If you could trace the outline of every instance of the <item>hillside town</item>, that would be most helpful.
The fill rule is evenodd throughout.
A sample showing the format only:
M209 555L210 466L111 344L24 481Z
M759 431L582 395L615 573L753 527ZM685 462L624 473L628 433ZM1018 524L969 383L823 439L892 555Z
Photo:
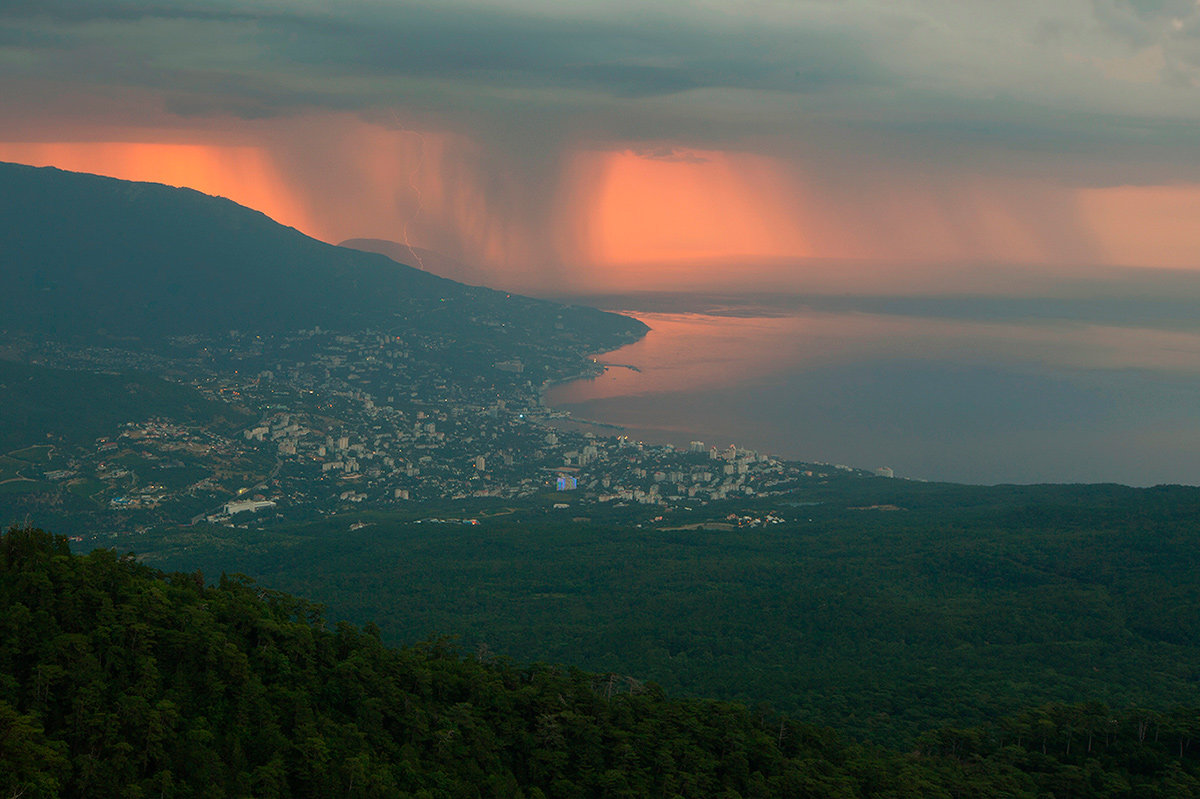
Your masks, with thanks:
M682 507L729 499L775 495L849 467L793 463L733 445L719 447L693 440L687 448L649 444L621 435L576 429L566 413L543 406L542 391L553 377L536 384L528 373L587 379L602 367L547 344L546 351L474 365L472 371L452 373L447 355L452 343L434 335L397 337L374 331L347 334L311 329L274 340L231 332L228 340L174 342L188 357L154 358L155 369L187 374L200 393L237 411L238 424L187 423L164 416L128 420L90 447L38 446L23 455L34 466L17 470L20 476L41 484L48 495L61 490L85 499L123 522L237 524L279 514L291 519L358 508L391 508L418 501L551 496L554 508L587 505ZM57 346L41 353L43 363L110 369L147 366L147 356L139 353L135 364L121 364L121 350ZM20 465L22 452L9 454Z

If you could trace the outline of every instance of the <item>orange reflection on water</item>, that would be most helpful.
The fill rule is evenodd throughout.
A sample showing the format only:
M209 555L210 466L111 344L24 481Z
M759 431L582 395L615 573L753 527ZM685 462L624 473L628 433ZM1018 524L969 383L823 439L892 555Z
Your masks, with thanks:
M550 404L573 403L591 399L683 390L735 382L772 372L778 367L778 351L762 346L785 335L788 341L795 341L797 318L743 318L710 316L701 314L627 313L647 324L652 330L640 341L596 358L599 362L614 365L594 380L582 380L553 387L546 396Z
M629 313L652 328L642 340L595 359L611 366L602 376L552 387L546 394L547 405L564 406L611 398L702 390L707 388L739 385L776 374L791 374L824 365L882 358L992 364L1023 364L1023 368L1058 370L1137 370L1200 375L1200 336L1199 332L1058 322L1037 323L989 322L852 312L843 313L810 311L778 316L724 316L694 313Z

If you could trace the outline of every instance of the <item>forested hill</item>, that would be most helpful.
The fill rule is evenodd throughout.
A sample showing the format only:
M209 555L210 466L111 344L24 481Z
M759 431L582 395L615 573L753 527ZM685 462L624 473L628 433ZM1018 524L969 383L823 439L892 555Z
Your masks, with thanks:
M600 352L642 335L646 327L636 320L591 309L557 304L455 283L378 255L324 244L235 203L189 190L0 162L0 297L21 313L0 323L0 328L35 330L60 336L92 336L99 332L126 339L221 333L231 330L274 332L314 326L343 331L368 326L448 327L469 336L471 318L488 319L481 336L509 322L525 337L562 341Z
M209 587L201 574L163 574L106 550L72 556L64 539L31 529L13 529L0 538L0 795L27 797L250 796L442 797L886 797L1184 796L1200 794L1200 760L1192 748L1198 713L1110 712L1099 705L1039 709L991 728L939 731L903 754L844 742L836 733L733 704L668 698L657 687L618 677L547 666L518 667L493 656L464 657L442 641L395 650L381 645L375 627L327 626L317 605L231 577Z

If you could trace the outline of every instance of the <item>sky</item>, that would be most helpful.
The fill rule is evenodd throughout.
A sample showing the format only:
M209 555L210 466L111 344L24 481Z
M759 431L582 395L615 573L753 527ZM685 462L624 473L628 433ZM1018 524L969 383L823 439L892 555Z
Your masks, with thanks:
M680 288L812 288L869 293L939 290L1013 291L995 270L1017 268L1022 276L1125 268L1200 269L1200 0L879 0L683 0L576 2L541 0L6 0L0 11L0 159L186 186L232 198L327 242L364 237L401 241L476 265L486 283L541 293Z

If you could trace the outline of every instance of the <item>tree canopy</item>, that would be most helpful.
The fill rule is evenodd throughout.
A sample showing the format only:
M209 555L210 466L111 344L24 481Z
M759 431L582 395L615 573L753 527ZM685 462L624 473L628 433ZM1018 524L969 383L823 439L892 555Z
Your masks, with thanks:
M0 794L27 797L248 796L478 797L793 796L1176 796L1200 792L1197 710L1113 712L1100 705L1042 707L988 727L939 730L905 753L852 742L828 729L802 724L766 709L716 701L671 699L657 686L619 676L539 664L521 667L483 652L465 656L443 638L396 649L381 644L377 626L328 625L318 604L257 586L246 577L224 575L212 586L198 573L162 573L106 549L73 556L65 539L32 528L10 529L0 541Z

